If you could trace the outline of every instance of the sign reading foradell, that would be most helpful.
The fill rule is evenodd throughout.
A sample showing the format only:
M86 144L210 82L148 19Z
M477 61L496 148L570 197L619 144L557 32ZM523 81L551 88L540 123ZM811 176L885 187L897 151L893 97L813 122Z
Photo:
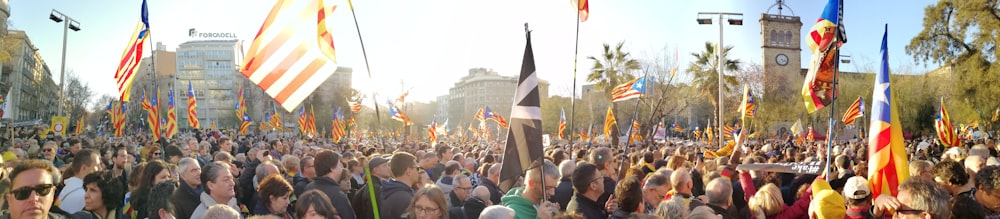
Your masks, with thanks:
M234 33L222 32L199 32L194 28L190 28L189 31L189 37L194 38L208 38L229 39L236 39L237 37L238 36Z

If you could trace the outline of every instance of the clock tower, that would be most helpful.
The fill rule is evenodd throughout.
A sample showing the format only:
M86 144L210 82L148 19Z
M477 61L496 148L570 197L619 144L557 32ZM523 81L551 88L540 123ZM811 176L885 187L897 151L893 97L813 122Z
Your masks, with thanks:
M798 16L790 15L783 15L781 12L785 5L782 0L777 0L775 4L771 8L778 7L778 14L763 13L759 21L761 26L761 45L763 68L763 72L765 79L765 92L775 92L781 96L797 94L801 86L794 85L799 84L804 80L804 75L801 70L801 39L800 39L802 24Z

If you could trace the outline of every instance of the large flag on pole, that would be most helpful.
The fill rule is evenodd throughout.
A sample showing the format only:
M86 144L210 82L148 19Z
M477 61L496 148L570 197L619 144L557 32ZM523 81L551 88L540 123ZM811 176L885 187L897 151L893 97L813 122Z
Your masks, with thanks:
M171 86L168 93L168 97L167 118L165 130L165 135L167 138L171 138L178 133L177 121L174 102L174 94L173 87Z
M944 104L942 97L939 113L935 121L935 126L938 137L939 136L942 145L951 147L952 146L959 146L961 142L955 132L951 124L949 115L946 110Z
M492 120L498 123L501 127L506 128L508 127L508 122L499 114L495 113L495 112L490 110L488 106L487 106L485 110L485 118L489 120Z
M400 111L394 106L390 105L389 107L390 111L390 115L392 119L399 121L404 123L404 125L411 125L413 124L411 120L401 111Z
M748 85L744 85L743 100L739 109L738 109L741 114L742 118L741 120L746 120L746 118L753 118L756 111L756 107L753 95Z
M499 186L502 191L508 191L516 182L518 178L531 168L532 162L543 162L542 133L542 127L539 91L539 83L536 72L531 45L530 32L528 32L526 46L517 87L514 96L514 102L510 116L510 126L508 130L501 170Z
M249 128L252 123L252 120L250 116L244 111L243 114L241 121L242 120L239 132L241 134L239 135L244 135L248 134Z
M140 15L140 20L135 29L119 61L118 67L114 77L116 81L119 96L119 100L124 101L129 101L132 83L134 76L142 58L144 41L149 38L149 31L148 11L146 1L143 0Z
M151 98L147 97L145 91L143 91L142 100L142 105L143 109L147 111L147 118L148 126L150 130L152 135L153 141L159 141L160 137L160 120L158 114L158 106L156 94L151 95Z
M616 86L612 91L612 101L615 102L627 100L639 97L645 93L646 89L646 81L645 77L640 77L632 80L623 84Z
M616 135L619 133L616 131L612 132L613 129L614 131L614 127L617 123L614 115L612 106L609 106L607 111L605 120L604 125L604 129L603 133L604 133L606 139L609 140L611 139L612 135Z
M241 86L238 90L237 99L237 101L235 105L235 112L238 118L243 119L243 114L247 111L246 107L243 89Z
M428 138L432 147L437 144L437 134L436 121L434 120L433 119L428 128Z
M859 96L857 100L848 108L844 115L842 119L843 123L847 126L850 126L854 124L857 118L859 118L863 116L865 112L865 107L864 100Z
M837 36L840 14L840 0L829 0L825 8L820 17L813 26L806 41L812 53L812 57L810 62L810 66L803 84L802 93L807 111L808 113L812 113L832 103L835 94L833 81L836 74L837 69L835 69L836 63L839 59L837 52L841 44L845 42L842 31Z
M881 194L897 195L899 185L910 176L907 156L898 114L893 101L895 97L891 88L887 49L887 24L886 31L883 36L881 47L882 58L880 68L875 79L873 93L872 109L869 132L869 164L868 177L873 193L871 197L877 197Z
M589 7L588 0L571 0L571 3L575 6L578 11L579 15L579 22L586 22L589 17Z
M304 106L301 106L299 111L298 118L298 123L300 132L302 136L303 136L307 135L308 129L307 121L308 119Z
M328 9L321 0L314 0L308 1L278 0L266 18L250 46L240 70L243 75L257 85L282 106L285 110L290 111L294 109L327 78L335 72L337 68L333 42L330 33L327 29L326 16L337 7Z

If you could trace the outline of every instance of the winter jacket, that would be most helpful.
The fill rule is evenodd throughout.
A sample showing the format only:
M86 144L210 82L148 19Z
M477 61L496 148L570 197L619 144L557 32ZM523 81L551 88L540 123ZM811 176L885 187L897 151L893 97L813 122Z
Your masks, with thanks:
M470 219L474 219L479 218L481 213L487 206L485 201L477 197L471 197L465 201L465 204L461 207L465 218Z
M581 214L586 218L591 219L601 219L609 217L604 206L598 203L594 200L591 200L583 195L582 193L576 192L573 197L571 201L567 205L566 212L577 212Z
M555 195L551 199L560 205L560 211L566 211L568 204L572 198L574 193L574 189L572 187L572 182L570 178L566 177L561 177L560 181L555 189Z
M170 201L175 207L174 210L174 215L179 219L185 219L189 218L197 206L201 204L200 195L203 191L201 187L195 188L191 188L186 182L180 181L180 188L177 189L172 193Z
M807 216L807 212L811 201L812 193L811 186L803 194L803 195L790 206L784 206L781 212L776 215L767 216L767 219L795 219ZM749 201L749 197L756 193L756 188L754 187L749 173L742 173L739 175L742 186L745 192L745 200Z
M381 208L379 210L381 218L390 219L397 219L402 218L402 216L406 211L406 206L408 206L414 195L414 191L411 186L395 180L391 180L383 183L381 188L380 205Z
M537 210L532 202L524 198L522 195L526 187L518 187L510 190L506 195L501 198L502 205L511 208L516 212L514 219L533 219L537 218Z
M217 204L224 204L233 209L237 211L241 209L235 197L231 198L227 203L219 203L215 200L206 192L201 192L200 199L202 203L198 205L191 215L190 219L202 219L206 212L209 206L213 206Z
M362 184L362 189L357 192L351 199L351 204L354 209L357 219L374 219L374 210L372 207L372 196L368 190L368 184ZM373 178L374 183L372 184L374 195L374 197L380 197L381 192L380 190L382 186L381 180L377 178ZM376 203L375 206L380 206L381 201L377 198L375 198Z
M483 178L482 182L482 186L485 186L490 192L490 198L493 204L501 203L501 198L503 195L502 191L499 188L496 183L491 180L487 178Z
M318 189L327 195L336 210L342 219L356 219L356 215L350 204L350 201L344 193L340 191L340 187L339 183L329 177L323 176L318 176L313 180L314 181L305 187L306 191L314 189Z

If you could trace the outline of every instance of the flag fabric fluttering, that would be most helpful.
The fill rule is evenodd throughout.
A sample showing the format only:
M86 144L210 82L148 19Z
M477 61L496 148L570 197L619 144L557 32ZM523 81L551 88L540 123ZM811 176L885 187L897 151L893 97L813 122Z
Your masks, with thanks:
M316 137L318 133L315 124L315 118L314 109L312 105L310 105L310 108L308 116L306 123L307 127L307 133L314 137Z
M790 128L790 130L793 134L794 135L800 135L804 132L803 127L801 120L802 119L798 119Z
M955 146L959 146L961 143L958 136L956 134L950 121L950 117L945 108L944 103L942 98L939 112L935 121L935 126L937 134L940 139L942 145L950 147Z
M612 135L618 135L617 131L614 131L614 127L617 123L616 119L613 112L613 107L609 105L606 115L604 124L604 128L603 135L604 133L606 140L610 140Z
M300 107L298 115L298 120L297 120L299 127L300 132L302 136L308 135L307 134L308 130L307 121L308 120L304 105Z
M115 137L124 137L124 132L126 116L126 106L124 101L119 101L119 104L114 104L113 113L115 133Z
M353 113L357 113L361 111L362 107L361 102L360 100L356 101L351 101L349 98L347 101Z
M738 110L741 114L742 118L744 121L748 118L753 118L756 112L756 107L753 95L748 85L744 85L743 100Z
M250 125L252 124L252 120L248 113L247 114L244 110L243 115L241 120L242 120L239 132L241 135L245 135L248 134Z
M817 22L813 26L806 41L812 54L810 66L803 84L802 93L805 105L808 113L812 113L832 103L834 96L834 78L837 73L835 68L836 64L839 60L837 56L837 50L845 41L839 25L841 9L840 0L829 0Z
M632 124L629 142L629 145L632 145L642 141L641 130L641 125L638 120L633 120L633 124Z
M485 121L485 111L483 107L480 107L478 111L474 114L474 119L481 121Z
M128 44L119 60L119 64L114 77L118 91L119 100L128 102L131 94L132 83L135 77L136 70L140 64L143 54L144 44L145 40L149 38L150 34L147 5L145 0L143 0L140 13L140 20L135 29Z
M542 129L539 89L539 81L537 77L531 45L530 32L528 32L522 66L514 96L514 100L510 116L511 124L507 132L507 138L504 151L498 186L503 191L508 191L525 172L532 168L532 163L536 163L539 168L543 166Z
M153 97L147 97L145 91L143 91L142 101L142 105L143 109L147 111L147 118L148 126L151 132L153 141L159 141L160 137L160 121L157 106L158 106L156 94L150 95Z
M273 128L278 130L279 131L284 131L284 126L280 113L277 112L276 109L274 102L271 102L272 108L271 106L270 117L270 123L269 125Z
M246 106L244 96L243 88L241 86L238 90L237 97L237 101L235 104L235 112L238 118L242 120L244 112L246 112Z
M404 125L411 125L413 124L411 120L401 111L399 110L394 106L389 106L390 111L390 115L392 119L399 121L404 123Z
M910 175L907 155L898 114L894 104L895 96L891 88L890 75L888 66L887 29L886 24L886 31L883 36L881 47L881 63L879 71L875 77L869 133L869 160L868 179L871 185L872 197L877 197L881 194L897 195L899 185L904 182Z
M855 122L857 118L861 118L865 112L865 107L864 100L859 96L857 100L852 103L847 109L842 119L843 123L847 126L852 126Z
M340 119L340 113L338 108L337 110L335 110L331 119L332 123L331 128L331 139L335 142L340 142L343 137L345 137L343 133L340 132L343 130L339 121Z
M571 4L576 7L577 10L579 15L578 16L579 22L586 22L589 17L589 4L588 0L571 0Z
M632 80L623 84L616 86L612 91L612 101L615 102L627 100L639 97L645 93L647 80L643 77L639 77Z
M508 128L508 122L499 114L495 113L495 112L490 110L488 106L487 106L485 110L485 115L486 119L495 121L496 122L502 127L504 128Z
M168 93L168 97L167 118L164 136L168 138L173 138L178 132L177 120L176 115L174 101L175 97L174 96L174 90L172 86L171 86Z
M76 134L78 136L83 133L84 128L85 124L84 121L84 117L81 116L77 122L76 124L76 128L74 132L74 134Z
M335 72L337 68L334 44L330 33L327 29L326 17L337 7L327 8L321 0L302 1L284 0L279 0L275 4L256 35L250 46L240 70L242 74L259 87L281 105L287 111L293 110L324 81Z
M188 117L188 124L191 128L196 129L200 129L200 124L199 122L196 108L197 108L195 93L192 84L189 80L189 85L187 93L188 99L188 107L187 111Z
M433 120L432 121L428 127L428 137L430 144L431 142L432 148L437 142L437 133L436 122L437 121Z
M558 130L558 138L560 139L564 139L564 132L566 128L566 121L564 109L561 109L560 116L560 118Z

